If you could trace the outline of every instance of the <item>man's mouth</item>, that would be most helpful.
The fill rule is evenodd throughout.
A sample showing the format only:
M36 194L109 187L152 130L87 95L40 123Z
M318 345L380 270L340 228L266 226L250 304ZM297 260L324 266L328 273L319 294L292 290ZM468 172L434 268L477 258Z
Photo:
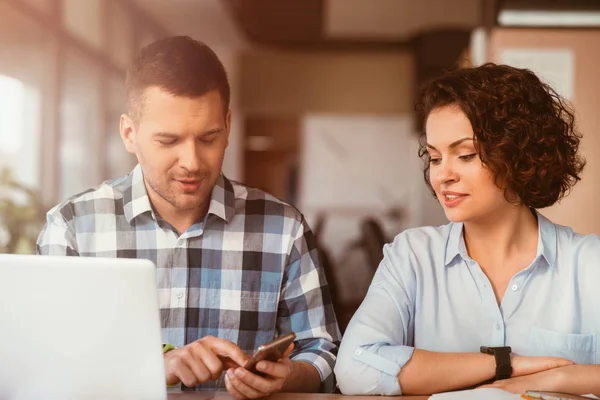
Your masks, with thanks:
M186 192L195 192L199 187L201 183L201 179L175 179L175 180L183 191Z

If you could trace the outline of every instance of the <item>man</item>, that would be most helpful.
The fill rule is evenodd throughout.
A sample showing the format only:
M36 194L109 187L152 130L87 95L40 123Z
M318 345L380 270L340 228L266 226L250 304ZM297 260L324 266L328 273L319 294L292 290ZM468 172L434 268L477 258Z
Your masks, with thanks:
M38 253L46 255L146 258L156 263L163 335L166 382L170 385L181 382L186 386L212 390L224 387L237 398L257 398L279 391L334 391L333 369L339 341L339 333L323 271L319 264L314 238L302 215L294 208L261 191L230 181L220 173L230 130L229 86L223 65L209 47L186 36L158 40L141 51L128 72L126 84L129 115L121 115L120 134L127 150L136 155L139 163L129 175L70 198L49 211L46 225L38 240ZM265 376L252 373L240 367L258 346L277 336L292 331L297 335L294 349L277 362L262 361L256 366Z

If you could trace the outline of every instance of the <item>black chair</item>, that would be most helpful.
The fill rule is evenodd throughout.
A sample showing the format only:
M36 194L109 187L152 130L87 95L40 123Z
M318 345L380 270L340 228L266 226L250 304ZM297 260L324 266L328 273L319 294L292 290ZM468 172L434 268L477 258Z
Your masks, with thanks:
M371 269L374 273L383 258L383 247L387 242L385 234L380 224L376 219L369 217L364 220L361 224L361 243L367 257Z

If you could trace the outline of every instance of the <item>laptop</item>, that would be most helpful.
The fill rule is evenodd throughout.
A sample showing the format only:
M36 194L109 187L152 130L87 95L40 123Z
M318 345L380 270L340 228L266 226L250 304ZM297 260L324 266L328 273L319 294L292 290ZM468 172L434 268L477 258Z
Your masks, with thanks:
M22 400L37 399L60 400L73 399L166 399L166 393L155 269L154 264L147 260L19 255L0 254L0 399Z

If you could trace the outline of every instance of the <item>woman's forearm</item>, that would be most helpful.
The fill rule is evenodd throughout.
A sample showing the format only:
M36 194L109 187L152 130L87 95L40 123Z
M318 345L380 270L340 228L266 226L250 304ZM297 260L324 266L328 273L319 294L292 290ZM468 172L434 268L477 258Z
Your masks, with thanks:
M574 394L593 394L600 397L600 365L573 365L560 368L556 371L561 373L559 392Z
M411 358L402 368L398 376L402 393L406 395L413 394L430 394L459 389L476 385L491 379L495 376L495 357L479 353L441 353L415 349Z
M398 376L401 389L403 394L429 394L465 388L481 384L495 377L496 365L494 356L478 353L438 353L415 349L411 358L402 368ZM519 377L553 369L562 370L558 376L562 378L561 382L570 380L574 382L579 382L583 391L596 393L600 384L600 373L597 366L590 366L582 372L578 369L572 371L564 368L575 367L572 362L564 358L511 355L512 377ZM563 377L566 373L576 375L577 379ZM594 378L599 380L592 383ZM568 392L573 392L573 390L564 390ZM599 386L589 386L594 384Z

